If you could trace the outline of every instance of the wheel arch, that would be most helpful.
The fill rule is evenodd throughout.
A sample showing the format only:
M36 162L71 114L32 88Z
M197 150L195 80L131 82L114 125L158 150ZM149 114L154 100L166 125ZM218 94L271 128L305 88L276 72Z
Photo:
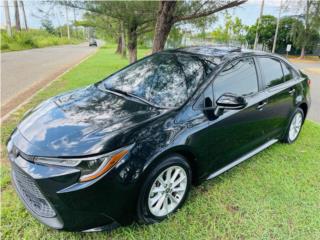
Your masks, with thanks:
M199 175L198 170L197 158L195 153L189 146L183 145L178 145L180 146L175 146L171 148L165 150L154 157L147 163L145 168L143 172L145 176L143 177L144 179L149 172L149 171L153 169L153 167L159 163L160 161L168 156L176 154L180 155L184 158L185 158L188 163L190 166L192 174L192 184L197 184Z
M301 103L297 106L302 109L304 113L304 119L305 119L308 112L308 107L307 103L303 102L304 103Z

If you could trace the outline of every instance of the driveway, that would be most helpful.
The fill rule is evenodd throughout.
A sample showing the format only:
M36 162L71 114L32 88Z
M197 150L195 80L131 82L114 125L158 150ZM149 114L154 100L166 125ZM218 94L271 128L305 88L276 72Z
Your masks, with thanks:
M1 53L1 118L20 104L45 85L54 79L68 69L92 53L96 51L97 48L88 46L88 43L84 43L77 45L67 45L35 49L13 52Z
M311 61L309 62L300 62L292 61L293 64L300 69L301 69L308 75L311 80L311 95L312 101L310 110L308 114L307 118L317 122L320 123L320 61L318 62Z

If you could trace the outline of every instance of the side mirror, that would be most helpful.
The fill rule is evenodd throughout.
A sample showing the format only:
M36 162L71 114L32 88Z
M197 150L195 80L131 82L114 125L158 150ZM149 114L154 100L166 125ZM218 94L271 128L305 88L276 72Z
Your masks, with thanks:
M240 96L230 93L226 93L222 95L221 95L216 102L218 108L223 109L227 109L236 110L244 108L247 104L247 103L244 97Z

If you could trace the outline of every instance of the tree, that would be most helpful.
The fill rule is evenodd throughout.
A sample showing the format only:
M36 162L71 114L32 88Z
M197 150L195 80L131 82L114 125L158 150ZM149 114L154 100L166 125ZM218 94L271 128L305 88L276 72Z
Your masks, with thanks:
M42 27L49 33L52 34L56 34L56 31L51 20L47 18L48 19L43 19L41 22Z
M299 6L303 8L303 14L297 17L302 20L303 24L298 24L293 25L293 40L295 45L300 46L301 52L300 56L302 59L305 55L305 51L306 47L310 47L318 41L319 41L320 16L320 1L316 0L308 0L300 2Z
M116 53L121 54L124 58L126 55L125 34L125 30L123 26L123 23L116 19L106 16L102 15L92 12L86 12L84 15L84 20L82 21L77 21L76 25L78 26L82 26L86 27L95 28L100 36L103 36L103 38L111 38L112 40L117 42L117 46Z
M246 37L247 40L249 44L253 45L254 43L258 25L259 25L258 33L259 39L259 44L260 42L263 46L263 50L266 46L269 49L273 48L272 47L274 35L275 34L276 24L277 19L274 16L270 15L265 15L261 17L260 24L258 19L255 24L249 27Z
M290 53L297 54L297 53L301 48L295 44L293 44L293 26L296 25L303 25L302 21L294 17L284 17L280 19L279 26L277 41L275 52L280 53L285 53L287 44L291 44L292 44L292 46Z
M153 47L152 51L155 52L163 50L164 47L172 26L179 22L188 21L199 18L208 16L220 11L233 7L237 6L247 1L248 0L236 0L212 1L208 0L196 1L170 1L160 0L158 10L155 28L154 40L153 41Z
M157 3L153 1L121 1L117 2L113 1L89 1L85 2L79 1L77 2L67 2L68 5L79 8L84 9L92 13L98 14L100 16L106 16L113 19L123 23L123 28L125 29L128 41L127 46L129 54L129 59L130 63L131 63L137 60L137 44L138 36L152 30L154 25L156 13L156 9Z
M9 8L8 3L9 2L5 0L4 3L4 10L6 21L6 27L8 36L10 37L12 36L11 21Z
M69 40L70 38L70 33L69 18L68 11L68 7L69 6L65 5L66 19L67 32L67 36Z
M20 20L19 9L18 2L19 1L15 0L12 2L14 3L15 15L15 19L16 29L17 31L21 31L21 27Z
M233 20L232 17L229 13L226 13L224 17L224 22L223 26L220 26L215 29L212 33L213 39L219 42L226 43L227 43L231 41L237 41L241 43L245 42L245 38L244 34L246 27L246 26L242 24L241 18L235 17Z
M24 6L24 2L21 0L20 3L20 4L22 11L24 19L25 27L26 31L28 31L28 28L27 19Z

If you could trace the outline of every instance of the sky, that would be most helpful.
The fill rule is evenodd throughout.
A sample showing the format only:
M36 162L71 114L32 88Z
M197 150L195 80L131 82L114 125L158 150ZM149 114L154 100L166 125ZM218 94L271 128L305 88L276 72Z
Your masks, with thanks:
M28 24L30 28L41 28L41 16L47 13L50 15L50 18L55 26L62 25L66 23L65 12L65 8L53 8L50 4L37 1L24 0L25 8L28 19ZM262 0L247 0L249 1L238 7L228 10L231 15L239 17L245 25L250 25L254 24L256 20L259 16L261 3ZM281 0L265 0L264 9L264 15L268 14L273 15L277 17ZM298 0L282 0L283 2L287 1L292 8L285 11L281 16L297 14L297 8L291 6L297 6ZM0 6L1 24L1 28L4 28L5 22L3 7L3 1L1 1ZM13 1L9 0L10 11L11 19L12 24L14 20ZM211 27L213 28L218 25L223 25L223 18L222 14L218 14L218 21ZM74 18L74 14L73 10L69 12L69 19L71 22ZM82 12L78 10L75 13L77 19L81 18ZM43 9L44 13L39 12L39 8ZM21 17L22 26L24 26L23 20ZM209 31L212 29L208 29Z

